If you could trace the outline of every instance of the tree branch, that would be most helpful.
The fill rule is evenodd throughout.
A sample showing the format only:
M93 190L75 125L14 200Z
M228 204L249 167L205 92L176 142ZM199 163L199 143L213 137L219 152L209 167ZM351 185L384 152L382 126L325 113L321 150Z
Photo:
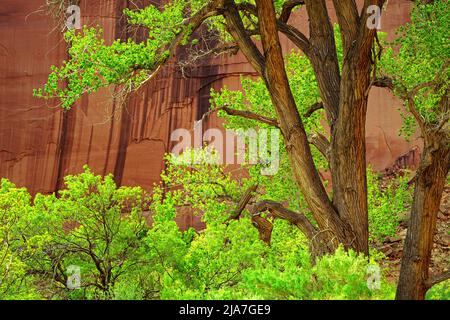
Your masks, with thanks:
M272 232L273 228L273 224L267 219L258 215L256 215L252 217L252 224L258 229L259 235L260 240L264 241L266 244L270 245Z
M245 208L253 196L256 191L258 187L258 185L257 184L249 187L245 192L241 198L235 209L233 213L228 219L227 221L234 220L238 219Z
M427 125L424 119L420 114L415 105L414 99L420 90L433 87L433 86L438 87L441 85L441 76L447 69L450 64L450 60L448 60L443 63L439 72L438 72L433 80L417 84L408 92L407 87L402 83L398 81L396 83L399 94L402 99L407 102L408 108L411 114L412 114L420 128L423 135L427 135ZM447 98L444 95L442 101L446 101ZM438 129L439 130L442 128L439 124ZM444 122L446 119L444 115Z
M309 239L312 239L317 232L317 230L314 226L308 219L305 215L290 210L285 208L279 203L274 201L268 200L263 200L253 205L250 211L253 215L258 215L265 211L270 211L273 216L288 221L299 228Z
M215 108L211 110L212 112L221 110L225 111L228 115L235 116L237 116L249 119L258 121L272 126L279 127L278 120L273 118L266 117L246 110L239 110L230 108L226 105L224 106Z
M435 285L446 280L450 279L450 270L429 278L425 281L425 286L428 288L430 288Z
M357 32L352 40L355 44L350 47L352 55L357 55L360 57L364 57L369 56L373 46L373 40L378 32L376 28L371 29L367 27L367 21L369 18L369 14L367 10L370 5L376 5L381 8L382 8L386 0L375 0L377 1L369 0L365 0L364 3L361 16L359 18L359 24L357 28ZM334 1L337 2L337 0Z
M387 76L383 76L383 77L376 77L372 84L373 86L383 88L387 88L391 90L395 89L394 88L393 79Z
M306 0L306 5L309 21L309 26L310 36L309 41L312 47L310 55L307 55L314 69L321 95L327 114L329 125L333 126L338 117L339 111L340 91L341 76L340 72L334 33L334 30L327 10L326 1L322 0Z
M333 3L338 20L340 27L341 33L343 40L343 45L345 52L346 52L356 38L359 28L359 16L357 6L355 0L349 0L345 1L339 0L333 0Z
M311 52L311 46L310 42L306 36L296 28L280 20L277 20L277 26L278 30L284 34L308 57L310 56Z
M279 19L277 19L277 26L278 30L284 34L301 50L308 56L310 53L310 44L308 38L301 32L296 28L288 24L286 20L282 18L283 12L282 12ZM258 16L257 8L255 5L248 3L241 3L236 5L237 8L242 11L245 11L255 16ZM294 0L290 0L285 3L286 7L284 8L284 15L290 14L290 11L296 6L304 3L304 1ZM256 30L252 30L254 34L260 34L259 26L257 26ZM293 7L289 9L288 7L293 5Z
M304 117L308 118L311 117L312 114L317 111L324 108L323 102L320 102L316 103L311 106L310 107L304 115Z
M223 0L211 0L192 16L183 20L183 29L169 45L168 48L171 57L175 54L176 50L180 44L188 35L193 33L197 29L201 26L204 21L209 18L220 14L220 8L223 4Z
M228 30L244 55L251 64L255 70L259 73L260 76L264 77L265 63L264 57L250 37L245 28L239 13L239 11L234 1L232 0L224 0L224 11L223 15L225 19Z
M153 78L161 70L161 66L168 62L172 58L174 57L178 49L185 39L193 34L203 23L207 19L221 14L221 8L223 4L224 0L211 0L206 4L193 15L183 20L181 30L172 41L162 48L160 49L161 57L159 61L157 62L151 75L149 78ZM136 70L141 69L139 66ZM165 54L166 51L169 54Z
M421 130L422 134L426 135L426 129L424 120L416 108L414 100L414 98L420 90L433 85L433 82L429 81L431 82L427 82L416 85L410 92L405 92L404 95L408 103L408 108L411 113L415 119Z
M314 217L321 228L326 228L331 225L333 230L341 237L340 230L343 223L328 196L313 160L304 126L291 90L286 72L276 19L273 0L256 0L261 33L261 40L264 50L266 62L266 85L271 95L271 99L279 121L281 131L286 145L286 149L290 157L291 164L295 169L296 180ZM327 55L332 55L333 51L328 47Z
M323 135L319 133L316 132L309 135L308 138L309 143L313 145L318 149L328 162L330 161L330 143L327 138Z
M269 211L274 218L279 218L287 221L299 228L304 235L309 239L310 252L314 261L317 256L332 252L333 246L331 242L327 238L327 234L326 230L318 231L305 215L290 210L283 207L280 203L269 200L263 200L253 205L250 211L254 217L258 217L263 211ZM266 222L259 219L257 221L257 227L260 232L261 237L265 236L269 233L268 229L271 227Z
M281 13L279 17L279 20L284 23L287 23L291 15L294 8L300 5L304 5L306 1L302 0L288 0L283 4Z

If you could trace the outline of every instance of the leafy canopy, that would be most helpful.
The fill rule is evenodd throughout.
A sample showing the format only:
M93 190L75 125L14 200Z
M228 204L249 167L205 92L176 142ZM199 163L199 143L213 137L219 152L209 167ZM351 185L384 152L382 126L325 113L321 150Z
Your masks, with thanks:
M450 7L447 1L436 1L427 5L418 4L414 8L411 15L411 22L399 28L398 40L391 44L383 55L381 63L381 72L393 78L396 95L405 101L405 105L407 108L407 93L412 91L416 87L431 81L430 85L423 86L413 98L415 108L425 123L431 125L436 125L443 119L448 119L449 108L442 108L441 99L448 95L450 69L448 68L450 61L450 49L448 23L450 16ZM404 119L404 125L401 132L409 137L414 132L417 124L411 114L405 114Z

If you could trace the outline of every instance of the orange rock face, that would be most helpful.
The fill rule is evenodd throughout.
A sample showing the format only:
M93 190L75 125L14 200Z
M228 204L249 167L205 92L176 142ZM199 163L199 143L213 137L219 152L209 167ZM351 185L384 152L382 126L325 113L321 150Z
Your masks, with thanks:
M159 175L164 166L163 155L171 150L173 144L170 140L170 133L177 128L192 129L194 121L199 119L209 107L209 93L211 88L218 89L225 85L232 89L239 89L239 74L244 72L252 75L253 71L241 55L202 61L202 65L187 75L172 67L165 68L158 77L124 102L113 100L111 93L114 88L84 97L70 112L64 112L55 104L32 98L33 88L41 87L45 82L51 65L59 65L66 57L66 48L54 20L39 11L45 0L0 0L0 177L8 178L18 185L27 187L32 192L50 193L61 187L63 176L81 171L83 165L87 164L98 174L113 173L119 183L126 185L140 185L147 189L159 180ZM371 93L367 121L367 158L376 170L382 170L392 165L396 159L418 145L417 141L408 143L398 136L401 118L397 110L401 104L386 91L374 88ZM110 40L127 36L126 24L121 12L127 5L133 8L133 3L150 3L151 1L100 0L96 1L81 0L82 24L101 25L105 30L105 37ZM411 5L409 0L390 1L382 21L382 28L392 37L394 29L407 21ZM307 19L301 11L292 18L292 23L302 27L306 31ZM205 119L202 129L220 127L220 120L213 116ZM293 46L286 39L282 39L284 48L289 51Z

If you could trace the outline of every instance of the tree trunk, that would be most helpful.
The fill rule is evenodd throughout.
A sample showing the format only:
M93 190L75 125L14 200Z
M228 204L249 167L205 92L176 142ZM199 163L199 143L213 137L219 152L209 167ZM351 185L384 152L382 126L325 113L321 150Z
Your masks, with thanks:
M439 135L435 134L426 136L424 150L417 176L414 195L414 199L407 234L404 245L403 256L396 296L396 300L421 300L425 298L426 292L429 288L428 282L429 278L429 267L437 216L444 186L446 182L446 177L450 167L450 152L449 141L445 137L445 132Z
M360 17L355 3L351 1L337 1L333 1L340 28L343 43L344 55L342 72L340 76L334 38L334 32L327 14L325 1L306 1L307 8L310 21L311 44L315 49L314 54L308 53L315 72L331 131L330 164L332 176L333 204L343 224L349 226L351 230L345 239L340 239L346 248L350 248L368 255L368 224L365 137L365 127L368 95L371 84L370 76L373 63L371 57L376 30L367 29L365 22L367 18L367 10L363 9ZM385 0L378 0L375 4L382 6ZM365 7L369 5L366 0Z
M296 104L289 86L288 80L285 70L284 62L277 29L275 13L272 0L259 0L257 3L261 37L265 55L265 69L264 78L278 116L281 131L285 140L286 148L296 180L319 226L320 231L326 235L330 242L334 239L334 243L327 246L335 248L338 243L350 244L346 247L352 247L351 241L356 237L349 225L341 220L335 208L331 202L321 181L313 160L307 136L302 123Z
M349 249L368 254L368 226L365 145L365 121L372 63L371 52L376 30L369 30L363 22L367 17L364 9L360 18L355 3L334 2L344 41L344 58L342 78L339 69L333 30L324 0L305 1L310 23L310 39L299 35L293 39L309 58L313 66L331 131L331 159L330 163L333 181L333 202L328 196L314 163L306 133L288 82L277 29L280 24L277 20L273 0L257 0L256 5L263 55L245 30L234 0L224 0L224 15L229 31L245 56L265 82L277 115L278 125L282 133L295 179L319 227L319 232L335 247L340 243ZM283 30L288 31L289 27L284 25ZM382 4L383 0L378 0L377 4Z
M331 165L333 196L333 202L343 220L351 226L354 233L354 239L346 239L351 242L343 243L348 247L354 248L357 252L362 252L368 255L368 222L366 164L365 135L365 128L367 104L367 94L370 83L370 57L366 57L365 65L350 63L344 63L341 84L341 99L338 118L331 133Z

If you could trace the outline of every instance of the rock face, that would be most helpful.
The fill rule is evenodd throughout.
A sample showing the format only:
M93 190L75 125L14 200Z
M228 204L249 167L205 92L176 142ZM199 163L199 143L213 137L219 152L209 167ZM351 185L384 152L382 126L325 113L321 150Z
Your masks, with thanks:
M41 87L45 82L51 65L59 65L66 57L66 48L54 20L39 11L45 0L0 0L0 177L8 178L18 185L27 187L32 192L50 193L62 186L62 179L65 175L80 172L86 163L98 174L113 173L119 183L126 185L139 185L148 189L159 180L159 175L164 166L163 155L171 150L170 133L177 128L192 129L194 121L198 120L209 107L209 93L211 88L219 89L225 84L231 89L239 89L239 74L243 72L252 75L253 71L241 55L223 57L219 59L202 61L202 65L187 75L172 67L166 67L158 77L124 102L113 99L111 93L114 88L85 97L69 112L62 112L55 102L49 103L32 97L33 88ZM418 142L406 143L397 133L402 121L397 109L401 104L386 91L374 88L371 93L367 121L367 158L376 170L383 170L416 146ZM135 4L156 3L149 0L132 1L118 0L101 0L95 1L81 0L82 24L101 25L105 30L105 37L110 40L127 36L126 23L122 16L123 8L134 8ZM382 22L382 28L392 36L395 28L407 21L411 5L409 0L390 2ZM220 120L213 116L204 119L203 130L220 127ZM305 28L307 19L301 11L291 22ZM284 48L289 51L292 47L287 39L283 39Z

